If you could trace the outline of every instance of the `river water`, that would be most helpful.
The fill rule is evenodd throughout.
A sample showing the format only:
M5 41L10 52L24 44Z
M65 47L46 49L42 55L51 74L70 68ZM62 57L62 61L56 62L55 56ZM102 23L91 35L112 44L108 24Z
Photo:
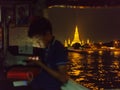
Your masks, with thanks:
M120 69L120 52L118 51L111 51L113 52L107 51L100 51L98 52L81 53L77 52L69 52L68 55L70 57L68 57L70 61L68 73L72 79L73 79L77 82L84 86L89 88L91 90L105 90L110 89L112 90L120 88L120 71L119 73Z

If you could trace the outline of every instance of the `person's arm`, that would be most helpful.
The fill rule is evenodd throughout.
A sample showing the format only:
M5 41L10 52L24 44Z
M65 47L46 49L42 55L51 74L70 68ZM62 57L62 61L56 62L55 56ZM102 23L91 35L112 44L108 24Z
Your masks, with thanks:
M40 61L34 61L34 62L46 71L54 77L63 83L66 83L68 79L67 70L67 66L65 65L59 65L58 67L58 71L56 71L50 68L44 64Z

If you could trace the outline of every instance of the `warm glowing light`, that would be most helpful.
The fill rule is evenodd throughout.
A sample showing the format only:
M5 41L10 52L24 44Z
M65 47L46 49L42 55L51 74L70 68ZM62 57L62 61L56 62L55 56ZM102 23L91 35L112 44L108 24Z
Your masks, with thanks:
M71 46L75 43L80 43L81 44L79 37L78 27L76 25L75 31L74 38L71 44Z
M102 43L104 42L99 42L100 45L104 44Z
M115 44L118 44L118 41L114 41Z
M115 56L119 56L120 54L120 52L119 51L115 51L113 52Z
M77 60L79 60L81 58L83 58L81 57L83 56L78 53L73 53L72 56L74 58Z
M39 57L37 56L30 56L29 55L28 60L39 60Z
M93 53L95 51L90 51L92 50L88 51L89 54Z
M64 5L54 5L52 6L47 7L50 8L56 8L54 7L59 8L66 8L66 6Z
M77 81L77 82L85 80L85 78L79 78L75 80Z
M67 47L68 47L67 41L65 40L64 46Z
M102 55L103 53L103 51L98 51L99 55Z
M110 47L110 49L115 49L115 47Z
M81 6L69 5L52 5L47 8L76 8L74 9L78 8L80 9L91 8L102 8L98 6L94 7L96 6Z
M87 44L91 43L90 42L89 38L88 40L87 38Z
M77 76L80 74L80 71L78 70L74 70L73 73L76 77Z

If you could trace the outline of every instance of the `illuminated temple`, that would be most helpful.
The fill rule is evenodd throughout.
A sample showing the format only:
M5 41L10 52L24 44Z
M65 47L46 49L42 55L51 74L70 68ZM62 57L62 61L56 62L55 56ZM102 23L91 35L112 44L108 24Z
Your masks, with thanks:
M80 39L79 34L78 27L76 25L75 30L74 36L72 42L71 42L69 37L67 40L65 40L64 46L67 47L71 46L76 43L80 43L78 44L83 45L86 43L89 44L89 42L90 44L89 39L85 42L85 41Z
M71 41L71 46L76 43L80 43L81 45L81 42L79 36L78 27L76 25L74 36L72 43Z

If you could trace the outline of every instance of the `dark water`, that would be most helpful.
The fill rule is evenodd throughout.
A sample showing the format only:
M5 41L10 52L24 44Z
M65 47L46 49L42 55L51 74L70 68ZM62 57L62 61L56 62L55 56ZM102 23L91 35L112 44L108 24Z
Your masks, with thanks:
M69 68L69 72L68 72L71 77L72 78L76 81L82 85L83 85L91 89L92 90L99 90L112 89L112 90L120 88L120 51L108 52L98 51L100 52L90 52L85 54L85 53L80 54L82 53L69 52L69 57L70 63Z

